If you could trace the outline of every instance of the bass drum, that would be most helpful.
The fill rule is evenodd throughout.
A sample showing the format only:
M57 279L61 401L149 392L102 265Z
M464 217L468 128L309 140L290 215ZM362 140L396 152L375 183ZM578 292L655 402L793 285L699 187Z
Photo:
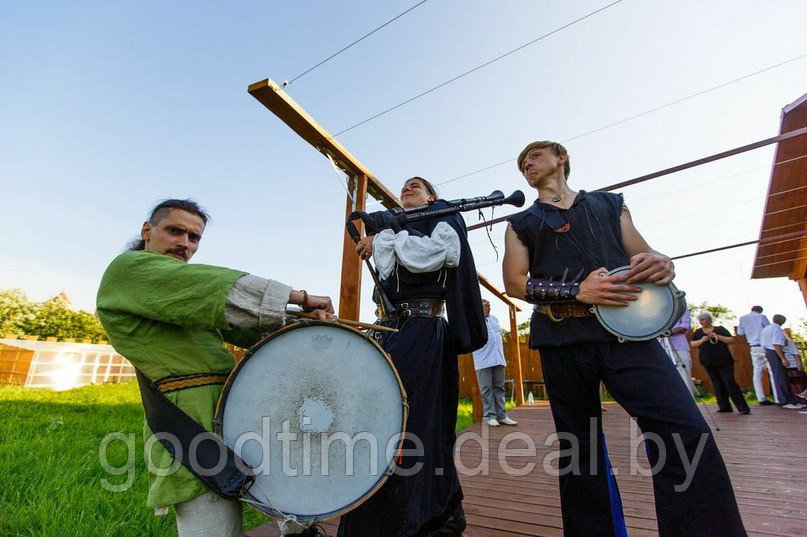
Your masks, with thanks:
M637 300L629 302L627 307L621 307L594 305L591 310L605 329L616 336L620 342L649 340L661 336L670 336L672 328L686 310L687 306L684 292L677 289L673 283L662 286L651 283L634 284L642 289ZM608 276L623 274L630 270L630 266L623 266L608 272Z
M388 356L375 341L356 330L330 322L306 321L283 328L256 344L236 367L226 382L217 407L214 422L215 431L254 471L256 478L243 500L282 522L293 520L303 527L344 514L362 503L380 487L393 467L405 426L407 415L406 395L400 379Z

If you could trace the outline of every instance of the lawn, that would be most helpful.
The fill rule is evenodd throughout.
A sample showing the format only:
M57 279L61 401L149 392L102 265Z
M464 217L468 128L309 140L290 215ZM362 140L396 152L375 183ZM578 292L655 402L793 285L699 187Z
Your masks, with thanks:
M58 536L62 535L101 536L176 536L173 515L157 517L146 507L147 479L142 454L142 432L143 414L136 382L115 385L92 386L61 392L37 391L10 386L0 386L0 414L2 418L0 429L0 536ZM111 492L102 487L102 478L113 484L124 484L128 475L109 476L102 468L98 449L105 435L115 432L136 434L136 460L133 485L125 492ZM118 441L109 444L107 459L111 467L125 467L128 453L124 442ZM245 512L246 527L251 528L267 522L266 517L247 508Z
M61 392L38 391L12 386L0 386L0 514L0 536L59 536L63 535L100 536L164 536L176 535L173 515L157 517L146 507L147 479L142 453L142 432L143 414L136 382L114 385L92 386ZM121 475L113 476L103 470L98 448L108 433L134 434L136 452L134 468L126 468L128 449L123 441L110 442L106 451L109 466L123 469ZM462 400L459 405L458 430L470 426L472 413L470 400ZM267 522L267 517L245 507L245 528L250 529ZM101 483L124 484L130 474L134 476L132 486L125 491L111 493Z

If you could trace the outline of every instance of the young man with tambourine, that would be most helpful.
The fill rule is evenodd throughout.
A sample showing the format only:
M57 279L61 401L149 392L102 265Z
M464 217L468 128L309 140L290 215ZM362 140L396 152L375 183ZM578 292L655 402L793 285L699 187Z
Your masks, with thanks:
M506 293L535 304L530 333L530 347L539 350L556 428L561 437L560 469L568 468L575 460L587 462L560 475L561 503L565 535L585 537L619 535L611 508L611 495L602 444L591 438L590 419L596 419L598 437L602 434L599 388L600 381L637 422L644 433L655 433L661 443L647 442L651 468L661 467L653 476L659 532L661 536L746 536L727 471L710 430L663 349L655 339L621 342L591 313L591 305L623 307L636 300L645 282L665 286L676 276L671 258L652 250L634 226L621 194L575 191L566 184L571 166L566 148L556 142L542 141L527 145L517 159L518 168L538 195L534 205L509 219L503 268ZM573 458L568 434L575 436L581 453ZM589 468L589 446L596 450L596 469ZM624 274L608 275L609 271L624 266L631 266ZM692 517L693 507L707 516Z

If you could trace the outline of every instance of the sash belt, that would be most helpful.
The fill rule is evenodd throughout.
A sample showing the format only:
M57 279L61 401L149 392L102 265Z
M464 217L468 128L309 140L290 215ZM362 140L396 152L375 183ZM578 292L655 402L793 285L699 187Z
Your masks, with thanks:
M154 383L163 394L179 390L203 386L219 384L223 385L228 378L228 374L202 373L181 375L166 377Z

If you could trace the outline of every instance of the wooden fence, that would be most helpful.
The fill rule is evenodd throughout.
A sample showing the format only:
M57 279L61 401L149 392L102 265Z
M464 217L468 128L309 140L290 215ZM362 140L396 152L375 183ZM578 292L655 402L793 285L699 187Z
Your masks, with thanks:
M750 356L750 348L744 336L735 336L735 342L729 346L735 361L734 372L735 378L742 389L753 389L753 368ZM461 355L459 361L460 383L460 397L475 399L474 392L479 392L473 362L472 355ZM523 380L543 381L543 376L539 351L529 349L527 342L519 342L522 365ZM698 359L698 349L691 349L693 363L692 376L701 381L702 388L708 392L715 393L708 375ZM508 364L505 371L505 379L515 379L514 366L509 345L504 345L504 353ZM544 395L543 390L530 390L525 386L525 397L528 391L533 391L535 398L540 398ZM767 373L764 377L766 390L771 393Z

